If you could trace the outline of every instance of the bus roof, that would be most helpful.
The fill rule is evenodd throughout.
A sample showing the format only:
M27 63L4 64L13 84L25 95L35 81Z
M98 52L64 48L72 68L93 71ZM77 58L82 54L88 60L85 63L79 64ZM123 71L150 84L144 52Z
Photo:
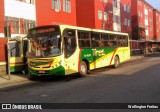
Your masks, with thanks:
M47 27L58 26L62 29L66 29L67 28L79 30L91 31L92 33L92 31L96 32L107 33L115 34L124 35L128 35L128 33L125 33L113 31L103 30L99 29L95 29L83 27L74 26L68 25L45 25L43 26L39 26L29 29L30 30L38 28L43 28Z
M122 35L128 35L128 33L124 33L120 32L112 31L105 30L97 29L88 28L75 26L67 25L60 25L61 28L68 28L80 30L92 31L96 32L107 33L117 34Z

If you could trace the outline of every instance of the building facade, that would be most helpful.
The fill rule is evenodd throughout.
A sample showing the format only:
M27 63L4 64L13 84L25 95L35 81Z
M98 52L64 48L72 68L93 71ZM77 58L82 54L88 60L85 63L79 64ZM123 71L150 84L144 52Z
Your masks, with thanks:
M154 20L153 18L154 24L154 39L158 42L160 42L160 11L159 11L155 9L154 10Z
M35 26L36 24L36 17L35 4L35 0L0 0L0 24L0 37L4 37L4 27L6 26L10 26L11 28L11 37L15 37L19 36L24 37L26 34L28 29Z
M36 3L36 9L37 23L38 27L39 25L56 24L65 24L72 25L76 26L77 25L76 22L76 0L37 0Z
M0 37L4 37L4 35L2 35L4 31L4 0L0 0Z
M132 37L133 39L138 40L153 41L154 41L154 27L153 20L154 22L153 17L153 10L154 8L148 3L144 0L133 0L131 1L132 3L132 35L133 33Z
M129 0L77 0L77 25L79 26L92 28L101 29L107 30L124 32L131 33L131 1Z
M129 33L131 39L132 39L131 35L132 37L132 29L131 14L131 0L121 0L120 2L121 6L120 4L121 8L121 14L120 12L121 20L121 30L122 32L126 32Z

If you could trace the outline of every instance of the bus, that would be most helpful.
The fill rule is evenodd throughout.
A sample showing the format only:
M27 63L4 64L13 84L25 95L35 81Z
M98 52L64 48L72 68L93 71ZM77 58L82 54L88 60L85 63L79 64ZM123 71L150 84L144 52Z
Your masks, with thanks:
M10 68L10 72L14 73L15 72L21 72L26 69L27 65L26 64L27 59L25 57L27 50L27 38L17 37L9 39L10 57L9 55L10 59L9 57L10 61L9 59L10 65L9 63Z
M31 80L38 76L53 75L66 75L78 73L81 76L86 76L91 70L107 66L112 66L117 69L121 63L130 59L130 52L129 37L127 33L124 33L109 31L94 29L79 27L67 25L46 25L44 26L40 26L29 29L27 34L28 44L27 58L28 68L28 72Z

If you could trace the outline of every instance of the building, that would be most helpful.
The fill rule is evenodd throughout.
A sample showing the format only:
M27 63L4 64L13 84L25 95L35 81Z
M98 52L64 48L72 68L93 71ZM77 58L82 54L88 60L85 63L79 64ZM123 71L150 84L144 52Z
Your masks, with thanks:
M153 41L154 41L154 32L153 28L154 30L153 17L153 10L154 8L148 3L144 0L131 0L132 8L132 32L133 36L132 34L132 39L137 40Z
M154 24L154 40L158 42L160 42L160 11L159 11L155 9L154 10L154 20L153 18Z
M77 25L79 26L93 28L98 29L102 29L107 30L124 32L131 33L131 1L129 0L76 0L77 2L77 9L76 7L77 13Z
M0 37L4 37L4 27L6 26L10 26L11 28L11 37L15 37L19 36L24 37L27 32L28 29L36 25L36 17L35 4L35 0L0 0Z
M77 25L76 20L76 0L37 0L36 3L36 9L37 23L38 27L39 25L58 24L65 24L72 25L76 26Z

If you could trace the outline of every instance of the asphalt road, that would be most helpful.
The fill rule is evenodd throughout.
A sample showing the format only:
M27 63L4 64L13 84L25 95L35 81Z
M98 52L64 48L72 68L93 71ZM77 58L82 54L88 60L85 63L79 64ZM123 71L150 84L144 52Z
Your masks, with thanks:
M35 83L29 84L24 86L20 86L12 88L0 90L0 103L160 103L160 55L154 55L134 62L125 63L121 65L119 69L114 69L109 67L95 70L90 73L87 77L81 78L76 76L60 77L55 77L57 78L52 77L52 79L47 78L43 79L41 78L35 81ZM137 112L136 110L122 110L124 111L116 110L98 110L96 111L113 112ZM155 112L157 110L139 110L138 112ZM72 112L76 112L80 110L55 110L60 111L66 112L67 111ZM93 110L84 110L88 112L93 112Z

